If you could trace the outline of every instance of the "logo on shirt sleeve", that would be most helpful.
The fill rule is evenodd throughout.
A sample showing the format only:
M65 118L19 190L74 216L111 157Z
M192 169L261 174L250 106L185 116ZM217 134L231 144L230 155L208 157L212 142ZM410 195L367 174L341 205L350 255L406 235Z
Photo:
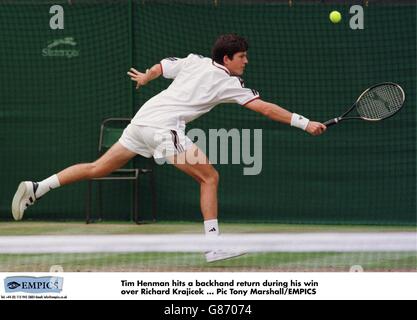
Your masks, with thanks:
M244 81L241 77L237 77L240 83L243 88L245 87Z

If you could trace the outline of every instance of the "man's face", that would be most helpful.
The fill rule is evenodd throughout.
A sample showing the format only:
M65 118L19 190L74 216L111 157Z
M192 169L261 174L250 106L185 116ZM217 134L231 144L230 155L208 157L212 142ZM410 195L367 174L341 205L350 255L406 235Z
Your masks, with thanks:
M232 59L229 59L226 55L224 58L224 65L229 71L229 72L233 75L241 76L244 72L245 67L248 62L247 53L248 52L238 52L234 54Z

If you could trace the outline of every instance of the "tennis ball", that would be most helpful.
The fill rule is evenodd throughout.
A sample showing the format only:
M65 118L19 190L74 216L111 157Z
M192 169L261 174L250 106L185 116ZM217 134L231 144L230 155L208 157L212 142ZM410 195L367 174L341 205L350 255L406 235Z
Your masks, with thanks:
M342 17L340 12L336 11L332 11L329 16L329 18L331 21L331 22L335 23L339 23L341 21Z

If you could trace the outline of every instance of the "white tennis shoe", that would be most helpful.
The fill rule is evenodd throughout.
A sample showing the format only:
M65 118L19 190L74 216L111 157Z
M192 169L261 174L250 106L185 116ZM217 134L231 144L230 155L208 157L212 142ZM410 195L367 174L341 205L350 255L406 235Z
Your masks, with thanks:
M20 183L14 196L12 203L12 210L13 218L18 221L22 219L25 211L29 206L34 204L37 199L35 193L38 187L38 183L30 181L25 181Z
M244 252L234 252L219 250L215 250L205 253L206 262L207 261L208 263L212 262L224 260L233 258L244 255L246 253Z

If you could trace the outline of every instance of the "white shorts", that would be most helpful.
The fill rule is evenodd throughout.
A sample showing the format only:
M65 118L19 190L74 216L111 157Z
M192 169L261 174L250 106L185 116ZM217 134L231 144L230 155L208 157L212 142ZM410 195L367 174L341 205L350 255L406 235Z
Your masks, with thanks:
M131 151L148 158L153 157L156 159L164 158L181 153L192 147L193 143L185 134L185 132L181 130L173 130L130 124L125 129L119 141L123 146Z

